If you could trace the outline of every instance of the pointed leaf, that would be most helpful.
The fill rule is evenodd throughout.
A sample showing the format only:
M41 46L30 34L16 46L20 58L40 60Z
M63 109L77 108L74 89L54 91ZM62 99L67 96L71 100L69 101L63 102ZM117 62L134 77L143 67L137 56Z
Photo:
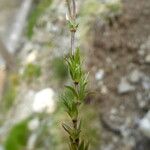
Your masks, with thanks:
M78 98L78 94L74 88L70 86L64 86L71 91L76 97L77 98Z
M65 131L70 135L72 134L72 130L71 127L70 127L64 123L62 125Z

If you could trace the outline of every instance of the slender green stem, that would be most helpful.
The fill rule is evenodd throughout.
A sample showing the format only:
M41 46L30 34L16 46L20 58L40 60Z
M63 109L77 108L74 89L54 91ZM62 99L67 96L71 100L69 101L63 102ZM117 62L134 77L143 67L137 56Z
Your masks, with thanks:
M63 124L63 127L65 131L69 134L70 140L70 150L88 150L88 146L86 144L85 146L84 140L81 140L80 131L79 111L80 104L82 103L84 99L84 95L86 92L85 88L86 86L86 79L84 75L84 73L82 73L82 69L80 59L80 55L78 47L77 49L75 43L75 38L76 30L78 26L76 23L76 1L74 0L66 0L69 14L69 19L68 24L69 22L69 28L71 35L71 54L67 61L69 71L72 81L72 85L74 86L67 86L65 87L71 91L74 96L73 99L73 101L70 101L70 97L68 96L64 96L63 98L65 107L66 107L68 115L70 116L72 123L72 125L70 126L66 124Z

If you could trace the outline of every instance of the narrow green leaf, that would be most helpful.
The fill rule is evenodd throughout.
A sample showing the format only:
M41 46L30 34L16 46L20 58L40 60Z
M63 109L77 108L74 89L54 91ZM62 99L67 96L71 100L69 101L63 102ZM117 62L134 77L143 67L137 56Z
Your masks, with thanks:
M71 127L70 127L64 123L63 122L62 126L66 132L70 135L72 134L72 131Z
M80 150L84 150L84 142L83 140L80 144L79 149Z
M87 143L85 147L85 150L88 150L89 148L89 143Z
M78 98L78 94L74 88L70 86L64 86L71 91L76 97L77 98Z

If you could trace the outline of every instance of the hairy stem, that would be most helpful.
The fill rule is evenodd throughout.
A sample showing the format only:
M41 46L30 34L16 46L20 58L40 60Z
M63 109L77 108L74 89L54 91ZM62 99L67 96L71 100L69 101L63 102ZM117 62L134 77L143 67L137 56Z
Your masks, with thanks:
M76 4L75 0L72 0L73 10L73 18L71 19L75 20L76 18Z
M68 11L70 19L72 16L70 4L70 0L66 0Z

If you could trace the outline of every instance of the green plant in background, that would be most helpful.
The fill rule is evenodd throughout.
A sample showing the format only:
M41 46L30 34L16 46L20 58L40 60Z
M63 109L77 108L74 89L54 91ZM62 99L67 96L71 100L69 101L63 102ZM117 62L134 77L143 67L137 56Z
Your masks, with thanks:
M64 62L63 58L59 57L55 58L54 58L52 62L52 67L54 75L59 81L65 81L67 79L68 75L68 71L65 63Z
M10 74L8 77L8 81L6 89L4 92L4 94L2 98L3 100L2 99L2 104L4 111L9 109L14 104L17 94L17 90L20 80L20 76L17 74Z
M117 2L119 3L109 3L106 5L106 9L107 7L110 13L114 13L114 14L119 12L121 9L121 3Z
M52 1L53 0L40 0L36 7L33 9L29 18L27 28L27 34L28 38L31 38L33 34L33 32L34 26L35 26L37 21L42 14L46 9L47 8L51 5Z
M98 107L97 107L93 105L86 104L83 106L82 104L82 113L79 113L79 117L82 118L82 126L85 128L82 128L82 131L80 135L80 139L86 139L86 141L90 141L90 149L93 150L99 150L100 144L100 136L101 130L99 118L99 113L96 111L94 110L98 110ZM64 103L59 103L58 107L56 111L52 116L50 121L51 123L50 128L49 126L51 146L52 150L67 150L68 146L66 143L68 143L68 136L66 136L65 132L61 126L60 125L60 120L64 120L64 122L66 122L68 121L68 117L64 111L63 104ZM66 92L67 92L68 99L71 100L74 96L71 91L67 90Z
M11 107L13 104L15 100L17 94L16 89L17 88L12 85L9 85L9 86L5 93L4 94L3 98L4 108L8 110L10 107L11 109Z
M88 150L89 146L89 144L85 142L85 139L81 139L81 130L82 132L81 124L81 120L79 119L80 109L82 105L83 104L84 104L85 97L87 96L87 89L86 91L87 83L87 74L85 74L82 68L82 62L80 56L80 52L79 48L75 48L75 35L78 25L76 22L76 4L75 0L69 1L71 0L66 0L68 9L68 25L71 35L71 53L69 56L69 58L66 58L67 65L72 82L71 85L67 85L65 94L63 94L62 98L66 111L69 116L71 120L71 125L69 124L63 123L63 125L62 125L65 131L68 133L69 137L69 149L72 150ZM72 93L72 97L71 99L69 93Z
M41 67L39 65L33 64L29 63L31 64L27 64L23 73L23 78L27 79L29 81L34 80L32 79L36 78L40 77L41 73Z
M5 142L4 145L5 150L25 150L26 144L27 144L27 140L29 135L28 124L28 119L24 120L21 122L15 125L14 126L10 131L10 132L7 137Z

